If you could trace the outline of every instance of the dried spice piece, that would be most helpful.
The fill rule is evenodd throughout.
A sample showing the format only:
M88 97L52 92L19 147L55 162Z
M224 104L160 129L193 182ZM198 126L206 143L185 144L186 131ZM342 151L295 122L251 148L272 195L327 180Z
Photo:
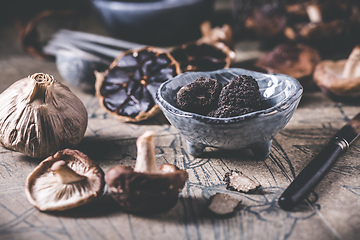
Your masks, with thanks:
M206 115L206 114L217 107L219 97L222 87L221 83L215 79L204 77L198 77L195 81L188 84L184 86L177 92L177 96L176 101L178 107L182 110L192 112Z
M256 189L260 187L260 185L248 177L243 174L242 172L235 170L230 170L232 171L226 173L224 178L223 181L227 183L226 189L227 188L228 189L237 191L247 193Z
M243 115L248 113L256 111L255 109L251 108L238 108L231 106L224 105L214 110L207 114L208 117L222 118L226 118L231 117Z
M92 160L85 154L76 150L66 149L57 152L54 156L51 156L42 161L28 176L26 180L25 192L28 200L33 206L42 211L61 211L74 208L90 202L102 196L105 184L104 179L104 173L97 163Z
M120 120L126 122L138 122L154 116L161 111L155 103L155 97L158 87L165 81L181 73L178 63L174 59L171 55L157 48L151 47L147 47L137 50L132 50L126 51L116 58L107 71L103 73L96 73L96 85L95 83L96 94L99 99L102 106L108 111L116 116Z
M234 107L238 109L247 108L251 108L257 110L261 109L260 97L261 97L258 84L256 80L253 77L245 75L241 75L234 77L231 81L224 85L221 91L219 98L219 104L218 102L219 107L224 106L230 106Z
M217 215L227 215L234 212L234 211L241 202L241 200L236 199L232 197L227 194L219 193L214 194L216 195L211 196L210 201L210 203L208 207L209 210Z
M180 46L174 48L170 53L174 58L180 65L180 67L183 72L196 71L211 71L230 67L230 64L235 57L235 53L225 44L222 42L205 42L200 39L199 41L187 43Z
M126 210L133 213L144 214L167 211L173 207L177 202L179 193L183 188L188 177L187 172L171 164L164 164L157 168L156 163L155 151L154 132L147 131L138 138L136 143L137 147L137 157L135 167L127 166L115 166L108 171L105 176L105 180L108 185L113 198L122 207Z

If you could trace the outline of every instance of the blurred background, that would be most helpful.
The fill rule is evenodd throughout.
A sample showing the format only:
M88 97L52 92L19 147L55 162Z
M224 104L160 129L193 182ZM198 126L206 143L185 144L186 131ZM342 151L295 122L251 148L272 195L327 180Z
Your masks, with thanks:
M58 40L56 50L48 46L49 51L45 52L44 48L59 30L64 29L114 38L136 44L129 47L147 45L166 47L176 46L200 39L204 34L199 26L205 21L209 21L212 28L222 28L225 24L231 31L230 40L219 39L225 43L237 54L230 67L239 67L262 71L290 74L283 69L289 68L288 62L298 58L298 53L303 51L304 45L307 52L315 52L315 56L310 57L313 65L324 59L331 59L335 60L347 58L354 47L360 41L360 2L355 0L171 0L13 0L4 2L0 10L1 58L5 59L17 53L26 53L33 57L47 60L56 58L56 51L60 48ZM272 51L279 51L265 61L260 61L260 58ZM282 62L283 66L273 66L268 62ZM308 71L305 77L312 76L313 66ZM114 58L118 52L114 51L109 58ZM94 53L93 49L87 49L85 53ZM306 81L295 75L306 86ZM75 48L85 49L82 45ZM63 73L63 78L70 78ZM60 41L66 42L66 37ZM106 68L106 64L100 70Z

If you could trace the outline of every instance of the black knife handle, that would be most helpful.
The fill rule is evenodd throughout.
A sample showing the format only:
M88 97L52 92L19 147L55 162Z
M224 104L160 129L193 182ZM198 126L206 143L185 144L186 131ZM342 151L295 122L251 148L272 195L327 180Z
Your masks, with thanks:
M331 166L348 147L348 143L343 139L334 139L336 140L329 144L304 168L288 187L279 198L278 203L281 208L285 210L290 210L306 197L306 196L319 182L324 176L330 168Z

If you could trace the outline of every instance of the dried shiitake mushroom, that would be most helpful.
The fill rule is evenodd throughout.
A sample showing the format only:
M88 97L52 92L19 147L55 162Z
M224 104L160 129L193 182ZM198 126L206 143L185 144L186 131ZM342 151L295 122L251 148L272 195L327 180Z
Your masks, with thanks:
M95 83L96 94L101 104L106 110L114 115L120 120L126 122L138 122L154 116L161 111L155 103L155 95L158 88L163 82L181 73L178 63L174 59L171 55L157 48L151 47L147 47L136 50L129 50L124 52L116 58L107 71L96 73L96 85Z
M42 161L26 179L25 193L30 203L35 207L42 211L60 211L74 208L90 202L102 196L105 183L104 180L104 173L100 167L85 154L76 150L66 149L58 152L53 156L51 156Z
M309 76L312 76L315 66L321 59L319 52L315 49L309 46L302 44L289 44L283 43L276 46L273 50L259 58L254 65L265 70L270 73L280 73L288 75L298 79Z
M339 60L339 61L326 60L322 61L316 65L313 76L315 82L325 94L332 98L340 100L349 100L354 99L360 97L360 45L356 45L352 51L348 59Z
M291 40L320 41L319 40L331 41L335 38L343 35L345 36L346 31L348 27L348 23L346 19L347 18L346 14L348 6L343 4L339 1L321 1L318 3L305 3L303 6L307 15L309 21L300 22L296 22L291 25L286 27L284 31L285 36Z
M147 131L138 138L136 143L137 147L137 157L135 167L127 166L116 166L110 169L105 175L105 179L114 200L118 202L121 207L130 212L141 214L148 213L163 212L172 208L177 202L179 193L183 188L188 177L187 171L178 169L175 165L168 164L164 164L157 168L156 165L155 153L154 132Z
M20 80L14 83L0 95L0 142L2 146L25 154L34 158L44 158L62 149L75 147L80 142L84 135L87 125L88 116L84 104L71 92L69 88L54 80L53 76L42 73L36 73L28 77Z

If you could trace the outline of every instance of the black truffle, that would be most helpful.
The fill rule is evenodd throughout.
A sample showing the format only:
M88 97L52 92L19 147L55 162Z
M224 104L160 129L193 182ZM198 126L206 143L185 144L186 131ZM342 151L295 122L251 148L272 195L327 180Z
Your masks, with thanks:
M245 75L240 75L235 77L228 83L222 88L219 98L219 104L218 102L219 107L224 106L230 106L234 107L238 109L246 108L250 108L255 110L260 110L261 108L259 87L256 80L253 77Z
M255 182L241 172L236 170L230 170L230 172L227 172L224 177L223 181L227 183L226 189L232 190L246 193L251 192L259 188L260 188L260 184Z
M207 116L209 117L222 118L226 118L231 117L238 116L249 113L257 110L250 108L241 108L239 109L235 107L231 106L228 106L224 105L226 106L221 106L218 108L210 112Z
M204 77L198 77L195 81L184 86L177 92L177 97L176 101L178 107L183 110L200 114L206 115L212 110L217 108L218 101L220 93L222 88L222 84L215 79Z

